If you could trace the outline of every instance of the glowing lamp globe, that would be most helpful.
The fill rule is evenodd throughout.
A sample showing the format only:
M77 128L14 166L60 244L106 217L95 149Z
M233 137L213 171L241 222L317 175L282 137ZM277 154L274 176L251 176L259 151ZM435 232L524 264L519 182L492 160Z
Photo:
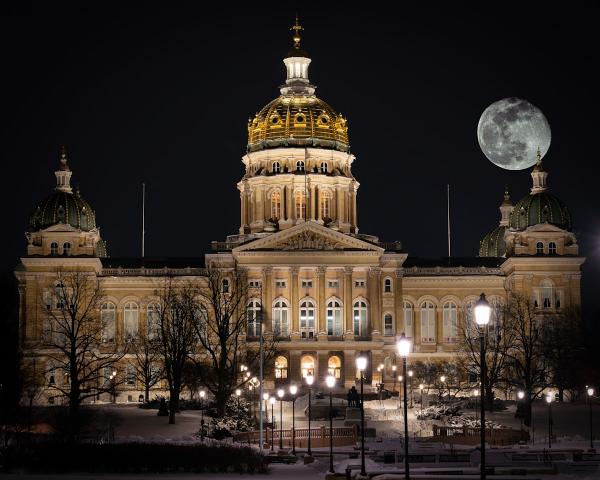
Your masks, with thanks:
M410 340L406 337L404 333L403 332L397 343L397 348L400 356L404 358L408 357L410 350L411 345ZM409 375L412 376L412 375L410 370Z
M552 402L552 396L553 395L549 394L545 397L546 402L549 404Z
M314 376L309 374L310 375L306 375L305 380L308 386L312 386L312 385L314 382Z
M270 399L269 400L272 405L275 404L276 400L276 398L274 397L270 397Z
M200 397L201 397L203 400L206 394L206 392L202 390L202 391L199 392Z
M235 393L238 397L241 396L241 389L237 388L239 389L236 389Z
M279 389L277 392L278 397L281 399L285 394L284 390L283 389Z
M440 378L440 380L443 384L446 380L446 377L442 375Z
M298 388L296 385L291 385L289 388L291 395L295 395L297 394Z
M267 401L268 399L269 401L269 394L267 393L263 393L263 400Z
M490 319L491 309L490 305L486 298L484 293L482 293L479 300L475 303L474 310L475 321L478 326L484 326L488 324Z
M525 394L523 391L520 391L517 393L518 399L522 400L524 398Z
M420 384L419 387L420 390L423 390L424 388L424 384Z
M590 397L594 395L594 389L592 388L588 388L587 391L588 396L590 396Z
M360 356L356 358L356 366L358 370L362 372L362 371L366 370L368 361L366 356Z
M335 377L332 375L328 375L326 378L326 384L328 388L332 389L335 385Z

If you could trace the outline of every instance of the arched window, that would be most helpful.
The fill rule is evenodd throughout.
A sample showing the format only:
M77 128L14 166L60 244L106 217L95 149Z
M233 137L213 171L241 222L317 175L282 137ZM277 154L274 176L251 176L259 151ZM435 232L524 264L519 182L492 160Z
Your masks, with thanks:
M335 355L332 356L328 358L328 374L333 376L337 379L341 379L341 361L339 357Z
M543 242L537 242L536 245L536 254L540 255L544 253L544 246Z
M132 339L137 335L138 331L138 326L139 312L138 305L134 302L127 302L124 308L124 325L125 339Z
M116 311L115 305L111 302L107 302L102 305L100 310L101 324L101 339L102 343L113 343L115 339Z
M458 339L458 327L457 306L452 302L446 302L443 306L443 332L444 342L451 343L455 343Z
M300 328L301 338L314 338L315 330L315 308L314 303L310 300L303 300L300 305Z
M135 385L136 381L136 370L134 366L130 364L129 363L126 367L126 385L133 386Z
M259 300L253 299L248 302L247 309L247 336L258 336L260 332L259 331L259 316L261 309L261 305Z
M66 256L70 256L71 254L71 245L69 242L65 242L63 245L63 255Z
M394 331L393 326L393 318L392 314L388 313L387 312L384 316L384 335L387 336L392 336Z
M392 279L388 277L384 279L384 293L392 293Z
M288 379L288 361L286 357L282 356L278 356L275 360L275 379Z
M302 379L309 375L314 376L315 372L315 362L313 357L309 355L305 355L301 357L301 367Z
M281 171L280 163L278 162L273 162L272 167L272 172L275 173L280 173Z
M404 332L407 338L413 338L413 306L409 301L404 301L403 305L404 325Z
M58 243L56 242L52 242L50 245L50 255L55 256L59 255L58 254Z
M159 305L155 303L150 303L147 307L147 334L149 339L155 339L159 336L160 330L160 314Z
M67 302L67 297L68 293L64 283L58 282L55 286L55 293L56 309L65 309Z
M549 280L544 280L541 284L541 290L540 288L541 298L541 303L542 307L546 309L549 308L553 308L554 303L553 298L553 283Z
M223 279L222 282L222 293L229 293L229 288L230 284L229 283L229 279Z
M327 173L328 171L328 164L325 162L321 162L320 168L320 172L323 173Z
M305 192L302 190L298 190L295 194L295 210L297 219L306 219L306 203Z
M330 218L331 210L331 195L329 191L324 191L320 193L320 214L322 219Z
M557 253L557 246L555 242L550 242L549 245L549 254L552 255L556 255Z
M435 307L433 303L428 301L422 303L421 308L420 316L421 322L421 343L435 343L436 334L435 333Z
M287 337L289 334L289 307L285 300L279 300L274 303L273 310L273 332L275 336Z
M279 190L278 190L271 192L271 218L275 219L279 219L281 216L281 194Z
M304 172L305 168L305 166L304 161L297 161L296 166L296 170L299 172Z
M337 336L342 336L342 310L341 303L336 299L328 302L326 315L327 317L327 331L328 335Z
M365 336L367 332L368 311L366 302L362 300L357 300L359 301L354 302L353 309L353 330L355 336Z

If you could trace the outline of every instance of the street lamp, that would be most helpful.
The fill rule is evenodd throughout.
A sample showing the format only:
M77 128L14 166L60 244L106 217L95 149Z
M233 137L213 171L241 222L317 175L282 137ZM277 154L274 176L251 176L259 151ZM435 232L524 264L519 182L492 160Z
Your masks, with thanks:
M552 444L551 442L553 433L552 432L553 423L552 416L552 411L551 407L553 399L552 398L552 393L551 395L550 393L546 395L545 399L548 405L548 448L551 448Z
M420 383L422 384L419 384L420 395L421 411L421 416L423 420L423 394L424 384Z
M283 447L283 442L282 435L283 437L282 422L282 406L283 398L286 392L282 389L277 390L277 394L280 400L280 425L279 444L279 448L282 449Z
M393 393L395 393L396 383L396 372L397 368L396 365L392 365L392 369L393 383Z
M441 384L440 393L440 402L441 402L443 394L444 386L446 379L447 378L443 375L441 375L440 380Z
M593 450L593 434L592 413L592 400L594 393L594 389L590 387L587 390L589 409L589 413L590 435L590 449Z
M407 384L406 380L403 384L404 408L404 451L405 473L405 479L408 480L410 477L409 470L408 447L409 436L408 435L408 413ZM403 375L406 379L407 371L407 358L410 352L411 344L403 332L397 343L398 352L402 359L403 369ZM408 375L411 376L411 370Z
M363 373L366 369L368 360L366 356L360 356L356 358L356 367L359 372L360 376L360 393L361 397L360 399L361 421L361 476L366 478L365 459L365 449L364 442L365 444L364 421L364 404L363 391L364 375Z
M329 431L330 441L330 459L329 472L334 473L333 460L333 413L332 392L335 385L336 378L332 375L328 375L326 378L326 384L329 389L329 401L330 399L329 406L330 432Z
M314 376L310 374L305 376L305 380L309 388L308 409L308 447L307 454L312 457L311 442L311 406L312 386L314 382Z
M270 450L274 452L274 413L273 411L274 407L275 402L276 404L276 399L275 397L271 397L270 396L269 401L271 405L271 420L272 424L271 433L271 446Z
M240 403L241 389L239 389L239 388L235 390L235 392L237 399L237 411L238 409L237 415L240 415Z
M408 373L409 380L410 394L410 408L413 408L413 399L412 382L412 378L414 373L413 370L409 370Z
M201 403L201 437L203 440L204 436L204 399L206 395L206 393L203 389L199 392Z
M521 431L523 431L523 417L524 419L523 405L520 405L520 410L521 427ZM520 390L520 391L517 392L517 398L518 398L520 402L522 402L525 396L525 392Z
M290 393L292 396L292 454L294 455L296 454L295 447L295 404L296 396L298 389L299 388L295 385L291 385L289 388Z
M263 392L263 398L265 409L266 414L267 412L267 418L268 416L268 406L269 394L265 392L264 394ZM268 417L267 419L266 418L268 424Z
M478 421L478 410L477 399L479 392L477 389L473 389L473 391L472 393L475 398L475 406L474 406L476 425Z
M398 408L400 408L402 400L401 390L403 388L401 387L400 386L399 391ZM403 383L403 375L399 375L398 377L398 381L401 383Z
M480 463L481 472L480 476L482 480L486 480L485 459L485 410L484 406L486 374L485 339L485 328L489 322L491 311L490 305L486 298L485 294L481 292L480 299L474 304L474 317L479 330L480 346L480 368L481 390L481 422L480 435L481 465Z

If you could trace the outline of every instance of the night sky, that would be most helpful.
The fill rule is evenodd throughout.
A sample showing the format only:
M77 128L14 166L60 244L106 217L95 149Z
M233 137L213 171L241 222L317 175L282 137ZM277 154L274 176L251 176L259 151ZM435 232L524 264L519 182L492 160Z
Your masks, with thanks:
M598 309L593 297L600 275L600 223L597 212L598 107L597 34L598 7L586 6L556 8L495 3L493 11L457 7L387 10L387 4L363 3L360 9L344 3L255 4L255 9L237 9L223 1L224 9L209 11L198 2L196 9L98 8L57 9L54 1L51 9L6 9L1 13L0 38L2 65L1 141L3 193L2 273L11 272L26 247L24 234L31 211L54 187L59 144L67 145L73 185L80 185L83 197L92 204L111 256L140 256L141 182L147 182L147 256L200 256L209 250L210 240L222 240L239 228L239 195L235 185L243 173L247 119L276 96L285 76L282 60L291 46L290 27L297 9L303 26L303 47L311 54L310 80L318 86L316 94L348 118L351 149L356 158L352 171L359 182L358 213L360 230L387 241L400 240L410 255L437 257L446 256L446 183L452 185L452 255L475 256L481 238L497 225L504 185L508 183L514 203L530 191L530 170L514 172L499 169L486 159L477 144L476 129L481 112L492 102L512 95L527 99L542 110L552 126L552 144L544 162L551 190L569 206L580 242L580 252L587 257L583 280L585 305Z

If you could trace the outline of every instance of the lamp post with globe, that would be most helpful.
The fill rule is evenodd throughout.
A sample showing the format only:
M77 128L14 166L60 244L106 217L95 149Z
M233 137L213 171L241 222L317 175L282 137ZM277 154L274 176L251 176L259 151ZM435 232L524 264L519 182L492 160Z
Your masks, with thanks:
M282 410L283 398L286 392L282 389L277 390L277 394L280 400L280 420L279 431L280 429L279 436L279 448L282 449L283 447L283 443L282 416Z
M594 394L594 389L590 387L587 390L587 396L589 407L589 415L590 437L590 450L594 450L593 443L593 433L592 412L592 401Z
M365 438L364 411L364 400L363 396L364 372L367 366L367 356L360 356L356 358L356 367L359 372L360 376L360 401L361 423L361 476L366 478L365 457Z
M266 422L269 423L268 414L268 403L270 395L269 394L265 392L263 395L264 406L266 415Z
M480 375L481 383L480 394L481 398L480 402L481 406L480 445L481 462L480 465L481 469L480 476L482 480L486 480L485 455L485 393L486 371L485 333L485 328L489 322L491 311L490 305L486 298L485 294L481 293L479 300L474 304L474 317L479 330L480 346Z
M413 370L409 370L408 373L409 384L410 390L410 408L413 408L413 397L412 382L412 378L414 374Z
M329 413L330 427L329 431L330 445L330 459L329 472L334 474L333 457L333 411L332 392L335 385L336 378L332 375L328 375L326 378L326 384L329 389Z
M403 383L404 411L404 452L405 474L405 480L410 478L409 468L408 445L409 440L408 431L408 410L407 387L407 383L405 380ZM407 358L410 352L411 344L403 332L397 343L397 347L399 354L402 359L403 374L403 378L407 378Z
M296 454L295 445L295 404L296 396L298 389L299 388L295 385L291 385L289 388L290 393L292 397L292 450L292 454L295 455Z
M552 410L552 403L553 399L551 394L547 394L545 398L546 401L548 405L548 448L550 449L552 446L553 427Z
M271 446L270 450L273 451L274 449L274 429L275 425L274 424L274 404L276 403L276 399L275 397L271 397L270 396L269 401L271 405L271 423L272 421L271 430Z
M309 388L308 399L308 445L307 454L312 457L311 442L311 406L312 386L314 382L314 376L310 374L305 376L305 380Z
M525 396L525 392L521 390L517 392L517 395L521 409L518 408L521 422L521 433L523 430L523 415L524 417L523 411L523 407L522 403Z
M204 435L205 431L204 426L205 423L204 418L204 400L206 395L206 391L202 390L199 393L200 397L201 417L201 439L204 439Z

